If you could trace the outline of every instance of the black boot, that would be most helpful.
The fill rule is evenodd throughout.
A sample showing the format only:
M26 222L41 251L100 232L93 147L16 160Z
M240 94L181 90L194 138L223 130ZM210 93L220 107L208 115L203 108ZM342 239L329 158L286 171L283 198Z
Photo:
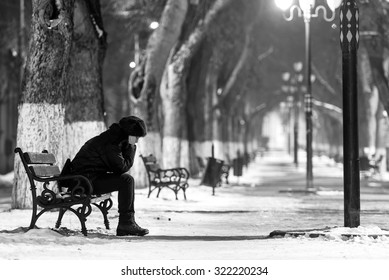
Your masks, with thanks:
M116 235L119 236L125 236L130 235L139 236L143 236L149 233L149 230L147 229L142 228L135 222L134 213L129 213L131 214L121 215L119 217L119 223L117 229Z

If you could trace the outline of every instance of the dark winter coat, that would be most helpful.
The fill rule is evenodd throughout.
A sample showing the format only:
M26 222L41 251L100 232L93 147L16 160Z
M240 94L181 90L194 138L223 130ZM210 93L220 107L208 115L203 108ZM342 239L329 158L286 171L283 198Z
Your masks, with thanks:
M93 182L93 181L98 175L106 173L113 173L119 175L128 171L132 167L137 146L129 144L128 139L128 132L122 129L120 125L115 123L106 131L91 139L85 143L72 161L71 166L71 174L80 174L85 176Z

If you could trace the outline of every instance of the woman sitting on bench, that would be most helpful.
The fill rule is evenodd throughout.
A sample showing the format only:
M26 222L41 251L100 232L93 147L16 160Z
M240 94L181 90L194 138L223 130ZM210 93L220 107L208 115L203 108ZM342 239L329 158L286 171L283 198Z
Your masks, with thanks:
M134 180L132 176L127 173L133 164L136 150L136 144L139 138L145 136L147 132L145 122L138 117L132 116L122 118L118 123L112 124L108 130L91 139L84 144L71 163L70 170L70 174L77 174L86 176L91 181L95 194L100 194L118 191L118 203L119 221L117 229L117 236L135 235L139 236L143 236L149 233L149 230L142 228L135 222L134 212Z

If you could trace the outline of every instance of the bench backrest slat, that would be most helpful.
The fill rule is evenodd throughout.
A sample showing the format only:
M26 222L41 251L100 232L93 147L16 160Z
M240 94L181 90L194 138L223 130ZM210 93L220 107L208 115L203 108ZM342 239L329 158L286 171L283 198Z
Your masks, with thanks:
M158 164L153 163L151 164L146 164L147 167L145 168L147 168L148 166L149 170L154 171L158 171L156 170L160 169L160 165Z
M157 161L156 157L151 154L148 156L142 156L141 154L141 157L147 170L154 171L158 171L156 170L160 169L160 165L157 162Z
M40 177L48 177L57 176L61 174L60 170L58 166L42 165L32 165L34 166L30 166L29 168L34 175Z
M56 161L54 154L48 153L38 153L26 152L25 154L24 152L24 157L28 165L29 164L54 164Z
M145 163L156 163L157 160L155 156L151 155L148 156L142 157Z

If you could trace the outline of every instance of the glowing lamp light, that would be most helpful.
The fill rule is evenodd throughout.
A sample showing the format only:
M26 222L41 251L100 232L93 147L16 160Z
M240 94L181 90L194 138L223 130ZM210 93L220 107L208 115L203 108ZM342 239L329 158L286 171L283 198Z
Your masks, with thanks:
M275 2L276 6L282 10L286 10L287 9L293 4L293 0L275 0Z
M296 62L293 64L294 71L295 70L297 72L298 72L302 71L303 67L303 63L300 61Z
M136 67L136 63L133 61L132 60L129 64L129 67L133 69L134 68Z
M332 11L335 11L340 5L342 1L343 0L327 0L327 3L329 7Z
M282 75L282 80L284 81L288 81L289 80L291 75L290 74L289 72L284 72Z
M304 14L310 14L311 9L315 6L315 0L299 0L299 5L302 10L303 10Z
M155 21L153 22L151 22L149 26L150 28L154 30L158 28L159 27L159 23Z

